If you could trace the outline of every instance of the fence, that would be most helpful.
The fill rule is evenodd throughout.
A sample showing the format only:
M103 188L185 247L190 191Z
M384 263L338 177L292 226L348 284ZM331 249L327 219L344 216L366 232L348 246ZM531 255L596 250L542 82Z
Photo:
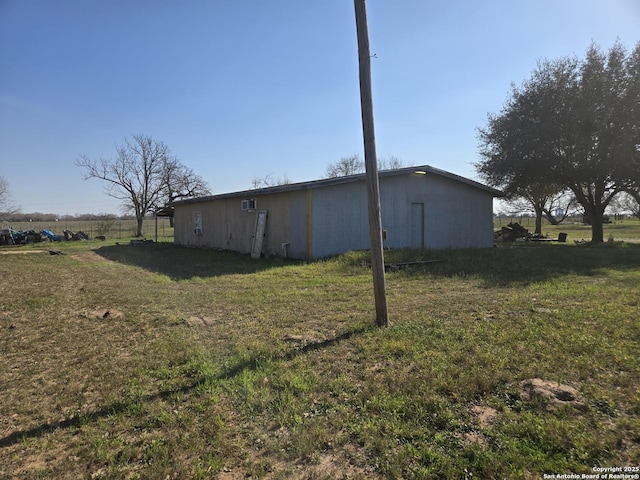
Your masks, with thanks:
M65 220L55 221L17 222L1 222L0 229L6 229L11 228L16 231L28 231L33 230L37 232L48 230L62 237L65 229L75 233L82 231L91 238L102 235L108 238L116 239L129 238L135 236L138 222L134 219L121 220L117 219L83 220ZM160 216L157 220L157 233L158 241L172 241L174 228L170 226L170 218ZM156 238L156 219L145 219L143 223L143 233L146 238Z

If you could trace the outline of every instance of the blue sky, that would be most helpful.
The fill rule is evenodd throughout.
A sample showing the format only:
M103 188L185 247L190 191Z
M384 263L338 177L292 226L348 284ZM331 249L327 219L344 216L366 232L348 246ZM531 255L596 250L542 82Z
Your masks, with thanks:
M167 144L175 156L209 182L214 194L251 188L252 179L270 176L298 182L325 177L327 165L349 155L363 153L354 8L352 0L183 0L0 0L0 173L9 183L13 200L23 212L68 213L120 213L119 202L106 195L99 180L84 181L75 162L82 153L94 159L115 157L115 146L132 134L143 133ZM592 40L607 51L618 38L629 50L640 40L640 0L369 0L367 4L372 60L372 79L378 156L395 156L408 165L426 164L477 180L472 163L478 162L476 128L485 125L488 112L498 113L508 96L512 82L518 84L529 77L538 60L573 55L583 57Z

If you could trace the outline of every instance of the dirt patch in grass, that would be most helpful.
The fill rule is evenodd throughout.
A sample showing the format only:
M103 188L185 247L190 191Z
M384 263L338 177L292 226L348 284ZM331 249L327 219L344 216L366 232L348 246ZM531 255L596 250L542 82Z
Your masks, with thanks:
M479 405L475 405L471 407L471 412L480 431L470 431L461 433L460 437L465 445L474 445L483 447L487 447L487 441L485 436L482 431L490 427L496 420L498 416L498 411L491 407Z
M493 408L485 406L476 405L471 408L472 413L476 416L478 423L481 427L486 427L492 424L496 419L498 415L498 411Z
M339 479L364 479L379 478L370 471L347 464L340 458L334 455L327 453L319 455L316 465L311 467L309 472L305 472L299 478L314 478L314 474L316 478Z
M98 309L87 309L80 312L80 317L90 319L104 320L111 319L118 319L123 317L124 313L118 310L114 309L104 308Z
M6 255L15 254L22 254L41 253L45 253L48 251L44 250L20 249L11 249L9 250L0 250L0 254Z
M579 411L586 411L586 405L582 402L578 390L568 385L563 385L558 383L537 378L522 380L519 385L519 394L521 399L526 402L534 401L537 398L543 400L546 404L547 411L553 411L559 408L569 406L574 408Z
M197 327L210 326L216 324L216 319L211 317L203 316L191 316L183 321L188 327Z
M310 345L318 345L327 339L322 338L318 335L304 335L288 334L283 337L283 340L286 342L295 345L303 346Z

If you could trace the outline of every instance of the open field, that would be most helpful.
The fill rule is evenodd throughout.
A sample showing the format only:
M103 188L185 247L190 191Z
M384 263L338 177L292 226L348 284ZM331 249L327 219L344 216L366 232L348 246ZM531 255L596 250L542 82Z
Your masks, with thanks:
M640 244L615 241L599 245L574 245L572 231L566 244L513 244L487 250L387 252L387 261L441 260L390 272L387 276L390 328L374 328L371 276L366 253L358 252L319 262L297 262L278 259L257 261L227 252L181 248L165 242L135 246L117 240L56 243L66 255L48 255L45 244L0 248L0 478L302 479L369 478L461 479L543 478L543 474L592 474L596 468L640 466Z

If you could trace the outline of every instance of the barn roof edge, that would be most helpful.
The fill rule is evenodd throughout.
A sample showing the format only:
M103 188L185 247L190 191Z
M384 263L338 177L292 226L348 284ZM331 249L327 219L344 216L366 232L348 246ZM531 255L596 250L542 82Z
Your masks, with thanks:
M173 205L178 205L203 202L222 199L239 198L243 198L255 196L322 188L328 186L350 183L361 181L366 179L366 173L336 177L303 182L292 183L255 189L250 189L239 191L185 199L173 203ZM499 190L459 175L427 165L414 166L388 170L382 170L378 172L379 178L396 176L416 173L437 175L475 187L489 192L495 197L503 197L506 195Z

